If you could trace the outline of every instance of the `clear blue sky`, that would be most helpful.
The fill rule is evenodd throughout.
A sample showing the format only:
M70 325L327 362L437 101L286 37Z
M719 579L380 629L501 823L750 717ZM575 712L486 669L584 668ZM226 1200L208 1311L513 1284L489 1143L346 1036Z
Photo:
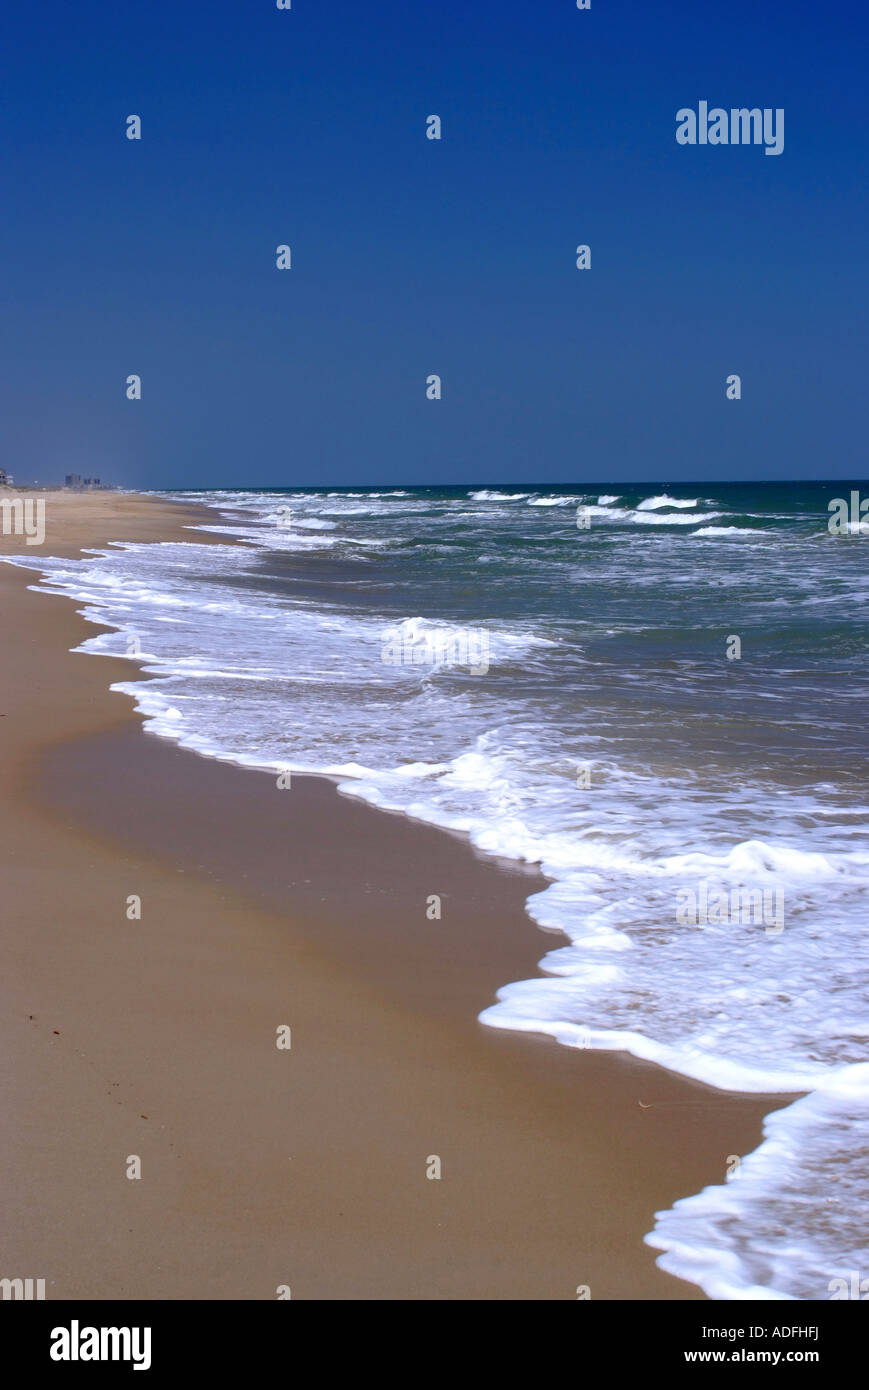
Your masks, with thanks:
M582 13L570 0L295 0L289 13L267 0L182 0L142 4L54 1L7 7L0 50L1 462L23 479L54 480L73 470L133 487L835 477L866 474L867 16L863 4L597 0ZM680 147L675 140L677 108L710 105L785 108L785 150L776 158L755 147ZM725 400L725 377L742 375L743 400ZM125 399L127 374L142 375L142 402ZM292 245L293 270L275 269L277 244ZM427 374L442 375L443 400L425 399ZM576 244L591 244L592 270L575 269ZM143 118L142 142L124 138L129 113ZM425 139L427 115L442 117L442 141Z

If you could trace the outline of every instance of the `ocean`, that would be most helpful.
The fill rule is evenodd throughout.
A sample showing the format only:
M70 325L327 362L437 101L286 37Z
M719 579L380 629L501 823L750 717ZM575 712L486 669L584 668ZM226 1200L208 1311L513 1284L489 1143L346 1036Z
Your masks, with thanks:
M623 1050L723 1090L794 1096L768 1118L764 1141L752 1155L722 1155L721 1181L659 1213L647 1237L664 1269L698 1284L714 1298L828 1299L834 1279L869 1279L869 1248L861 1212L869 1201L869 933L867 927L869 767L860 720L867 694L869 536L830 534L828 504L858 483L606 484L206 491L160 494L206 504L225 546L188 544L117 544L73 562L27 553L17 562L43 572L40 588L74 596L90 618L113 629L87 640L85 650L131 657L149 673L118 686L135 697L149 731L209 756L267 769L329 773L344 793L468 835L479 851L540 865L549 885L527 901L529 918L555 933L538 980L507 981L480 1018L486 1026L547 1034L564 1046Z

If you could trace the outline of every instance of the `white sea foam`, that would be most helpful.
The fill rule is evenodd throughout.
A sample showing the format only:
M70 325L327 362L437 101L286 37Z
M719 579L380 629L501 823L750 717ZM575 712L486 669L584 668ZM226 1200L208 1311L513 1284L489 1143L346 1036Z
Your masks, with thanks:
M665 507L676 508L691 508L696 507L699 499L695 498L690 500L673 498L666 494L645 498L637 506L637 511L657 510Z
M655 1229L645 1240L663 1253L658 1262L666 1271L699 1284L713 1299L781 1299L830 1300L836 1290L836 1279L851 1287L857 1274L857 1297L865 1297L858 1284L869 1279L869 1245L858 1226L855 1240L842 1239L841 1212L866 1208L865 1168L853 1159L869 1150L869 1063L848 1066L817 1082L814 1092L766 1118L762 1146L731 1167L729 1181L677 1202L672 1209L657 1214ZM803 1222L794 1227L794 1197L802 1208Z
M288 530L295 526L299 527L305 530L335 530L337 523L317 517L300 517L289 523Z
M505 493L497 491L487 490L482 490L478 491L473 491L468 494L472 500L483 501L508 501L523 500L530 495L527 493Z
M689 514L682 512L676 515L657 512L643 512L638 508L636 512L632 514L632 520L638 524L670 526L675 525L695 525L701 522L705 522L720 516L721 512L710 512Z
M691 534L698 537L724 536L741 535L758 536L758 530L754 528L704 526Z

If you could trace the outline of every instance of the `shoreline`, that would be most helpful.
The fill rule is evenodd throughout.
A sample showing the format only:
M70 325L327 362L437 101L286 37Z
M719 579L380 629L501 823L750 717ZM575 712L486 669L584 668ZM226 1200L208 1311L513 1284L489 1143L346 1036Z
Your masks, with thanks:
M268 774L202 756L146 733L130 699L107 688L131 676L129 660L69 652L98 629L56 596L31 592L32 572L1 564L7 647L1 704L5 771L0 820L9 889L3 926L8 969L2 1074L14 1117L4 1137L4 1276L45 1277L48 1298L273 1298L284 1283L297 1299L575 1299L582 1284L598 1299L704 1299L701 1289L661 1272L644 1240L656 1210L723 1178L728 1157L757 1147L764 1116L794 1097L723 1093L622 1054L573 1051L545 1037L487 1028L476 1019L503 983L532 976L552 939L525 914L524 901L542 877L530 867L481 857L460 837L339 795L331 779L299 775L284 792ZM183 529L213 512L127 493L60 501L44 550L72 556L116 538L226 543L224 538ZM426 919L427 894L442 893L443 920ZM3 536L0 553L24 553L20 538ZM141 1157L142 1179L126 1178L128 1156ZM289 1051L274 1046L281 1025L293 1029ZM141 898L141 921L126 918L129 896ZM425 1178L432 1154L443 1162L440 1181Z

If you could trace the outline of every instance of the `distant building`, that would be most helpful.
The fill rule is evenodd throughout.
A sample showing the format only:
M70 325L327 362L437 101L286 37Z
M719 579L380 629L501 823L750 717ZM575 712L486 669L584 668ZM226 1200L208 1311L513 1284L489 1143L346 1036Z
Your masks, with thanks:
M4 485L8 484L9 480L6 470L0 467L0 485Z
M75 473L65 475L65 486L72 488L101 488L102 485L100 477L83 477Z

